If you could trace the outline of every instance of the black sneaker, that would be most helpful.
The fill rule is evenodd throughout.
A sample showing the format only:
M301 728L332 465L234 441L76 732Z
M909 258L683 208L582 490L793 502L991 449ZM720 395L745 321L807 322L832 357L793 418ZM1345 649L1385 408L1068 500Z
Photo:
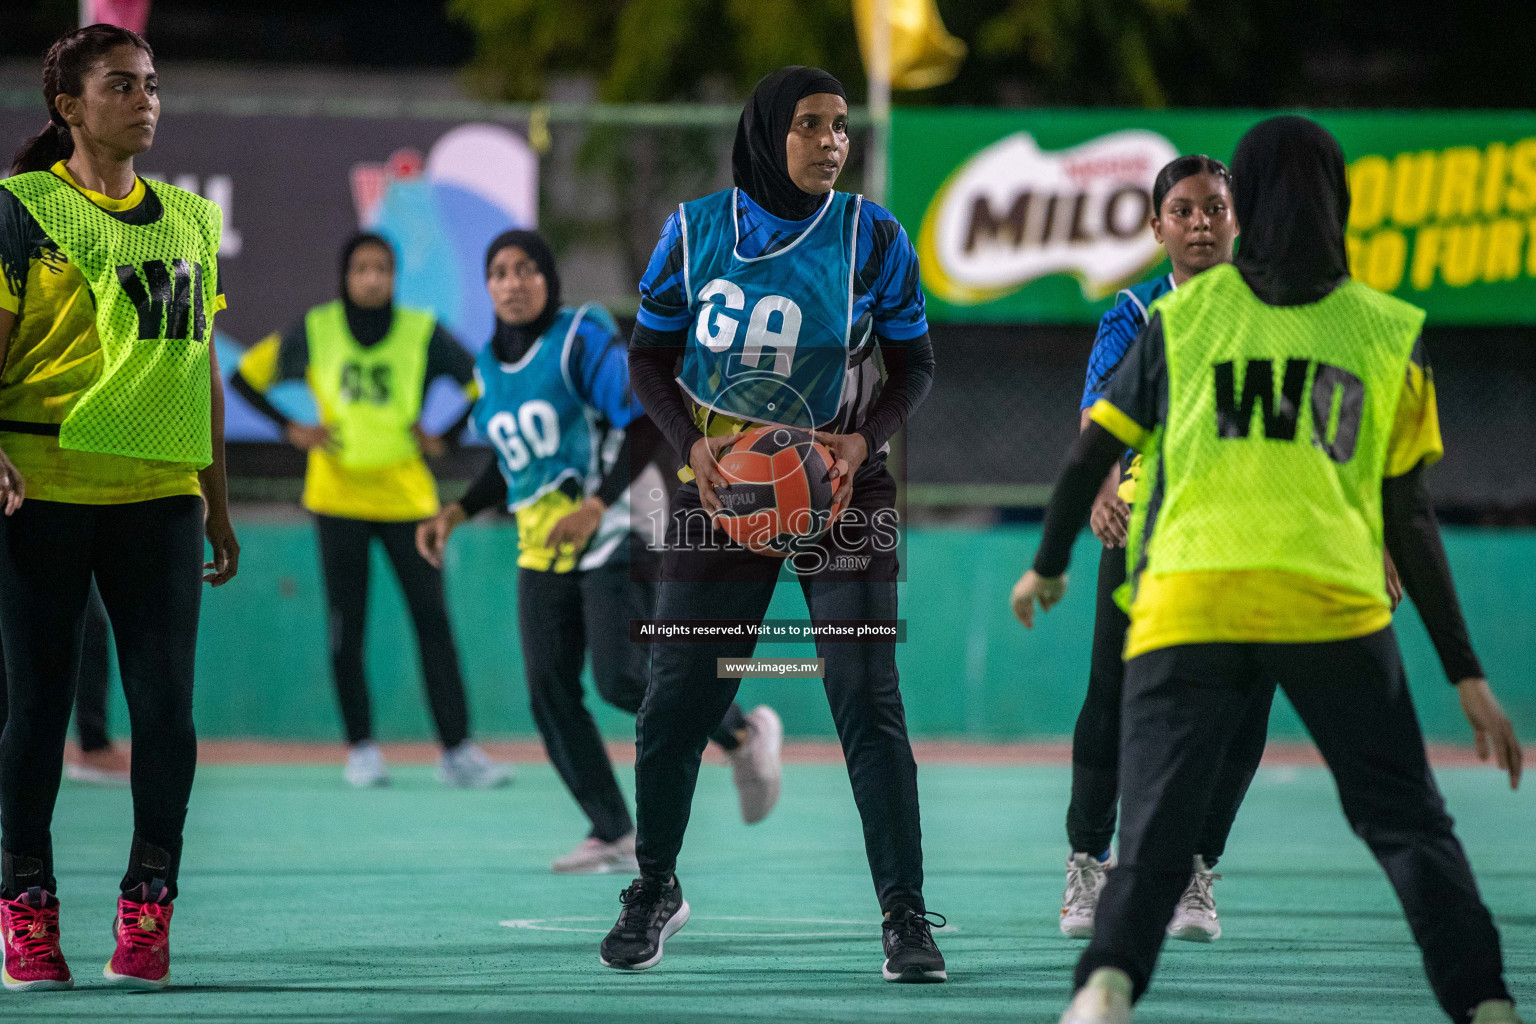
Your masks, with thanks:
M885 981L903 983L933 983L947 980L945 962L932 937L931 928L936 923L942 928L948 921L941 915L916 911L905 905L899 904L893 907L882 925L885 960L881 971ZM929 916L937 918L937 922L930 921Z
M600 962L607 967L623 970L644 970L661 962L664 941L682 928L689 918L690 910L675 876L665 884L654 879L638 878L619 895L623 907L618 920L600 946Z

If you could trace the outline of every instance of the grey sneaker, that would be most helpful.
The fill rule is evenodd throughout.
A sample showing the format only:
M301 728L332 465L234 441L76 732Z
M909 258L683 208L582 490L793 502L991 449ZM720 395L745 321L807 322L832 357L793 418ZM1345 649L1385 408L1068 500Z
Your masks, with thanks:
M752 824L763 820L774 807L780 796L782 769L781 756L783 737L782 721L772 708L762 704L745 717L749 727L748 739L728 754L738 795L741 815L745 823Z
M589 837L568 853L552 862L551 869L554 873L575 874L618 873L636 874L639 870L636 855L636 835L632 832L610 843L594 837Z
M1167 930L1169 937L1186 941L1209 943L1219 938L1221 931L1212 885L1220 876L1207 869L1202 856L1196 855L1194 859L1194 874L1179 902Z
M1097 905L1109 871L1117 864L1114 855L1102 862L1091 854L1074 852L1067 862L1067 878L1060 915L1060 930L1066 937L1082 939L1092 938Z
M512 769L508 766L496 763L477 745L467 739L453 748L445 749L441 757L438 772L438 779L446 785L459 788L484 789L499 787L511 781Z
M388 767L381 750L377 744L372 741L364 741L350 747L344 772L344 778L350 785L360 788L367 788L387 785L389 781Z

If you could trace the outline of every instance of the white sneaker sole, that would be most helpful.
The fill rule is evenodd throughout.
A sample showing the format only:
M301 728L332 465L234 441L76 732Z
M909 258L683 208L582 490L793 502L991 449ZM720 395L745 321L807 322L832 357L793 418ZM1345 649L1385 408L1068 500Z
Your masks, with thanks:
M1092 939L1094 932L1094 925L1092 921L1085 923L1070 923L1064 918L1060 925L1060 931L1066 937L1072 939Z
M103 970L103 977L110 983L119 988L142 991L157 991L166 988L170 982L169 974L158 980L145 979L135 976L117 974L110 969L110 962Z
M686 924L692 910L685 898L679 910L664 926L658 939L656 954L647 960L631 965L620 965L611 963L600 954L600 962L603 966L618 970L629 971L638 971L648 969L659 963L663 957L665 941L677 932Z
M1207 944L1214 942L1221 937L1221 929L1218 923L1213 930L1208 930L1202 926L1192 925L1176 929L1171 926L1167 931L1168 937L1177 940Z
M486 790L498 788L508 785L512 782L512 772L506 769L492 772L467 780L455 777L440 768L437 775L438 781L446 787L471 790Z
M0 976L0 980L6 990L19 992L26 991L59 991L73 989L73 979L64 981L45 979L30 981L16 981L6 969Z
M930 983L947 981L947 970L925 971L908 971L900 973L894 973L889 968L889 959L882 963L882 976L886 982L909 983Z
M634 858L612 859L575 865L563 865L557 862L551 864L551 873L569 875L618 874L638 874L639 868L638 861Z
M83 784L108 788L125 788L130 786L132 780L128 772L110 772L76 763L66 763L64 770L65 777L71 781Z

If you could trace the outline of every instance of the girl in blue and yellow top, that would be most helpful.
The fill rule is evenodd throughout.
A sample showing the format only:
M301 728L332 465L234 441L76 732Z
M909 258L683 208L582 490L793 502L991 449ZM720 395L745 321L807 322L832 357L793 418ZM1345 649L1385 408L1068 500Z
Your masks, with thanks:
M415 626L427 698L443 750L439 776L446 784L480 789L505 783L509 775L470 740L467 704L439 570L416 553L415 524L438 513L436 485L422 452L441 453L444 441L424 434L418 424L426 387L439 376L449 376L473 395L472 359L428 312L396 306L393 301L395 260L389 241L376 234L358 234L347 242L340 257L341 298L314 308L282 334L269 336L246 353L231 384L254 408L277 424L287 441L309 452L302 504L315 514L329 614L333 675L349 745L346 779L355 786L383 785L389 779L383 755L372 736L371 710L363 663L371 539L378 537L394 568ZM320 422L309 426L292 421L263 396L275 383L287 380L304 380L316 400Z
M586 840L551 865L557 873L588 873L635 869L634 826L601 736L583 700L581 669L588 650L597 691L608 704L637 713L646 690L650 645L630 641L630 621L652 617L655 603L655 556L642 537L650 525L633 500L634 490L656 490L662 482L656 470L641 480L658 454L662 439L631 390L625 345L609 315L599 305L562 306L557 266L547 242L535 231L515 230L498 235L486 251L485 274L496 317L495 333L476 361L481 393L471 416L478 432L489 439L497 452L463 497L420 527L417 538L422 554L440 566L447 537L458 525L495 504L516 515L519 535L518 625L532 713L551 761L592 825ZM732 704L711 735L727 751L735 769L744 817L751 822L765 817L777 796L777 745Z
M1059 925L1064 935L1075 938L1091 936L1100 891L1114 861L1110 850L1117 819L1121 697L1124 674L1123 654L1128 620L1114 596L1126 579L1126 532L1137 464L1127 457L1105 479L1093 507L1092 530L1104 546L1100 558L1089 684L1073 735L1071 796L1066 827L1071 848ZM1088 412L1107 387L1146 320L1154 302L1210 267L1231 262L1238 225L1232 211L1231 174L1223 163L1203 155L1185 155L1164 166L1154 180L1152 230L1168 254L1172 271L1120 292L1118 301L1101 319L1090 358L1081 409L1082 428L1086 429ZM1269 699L1256 700L1220 766L1215 796L1200 832L1195 873L1169 933L1179 939L1209 942L1221 934L1212 888L1215 876L1211 870L1222 853L1236 814L1267 744Z
M235 574L239 550L228 516L223 464L223 394L212 342L221 218L217 207L193 194L136 176L133 162L153 141L159 114L158 82L149 45L133 32L98 24L60 38L44 59L44 94L51 123L16 156L12 177L0 183L0 503L0 633L4 638L9 707L0 747L0 893L6 988L66 988L73 982L58 945L58 912L49 827L58 787L88 597L94 579L112 624L132 722L134 838L118 906L117 948L105 974L114 983L160 988L169 977L168 932L197 753L191 706L201 583L224 584ZM204 535L214 551L205 566Z

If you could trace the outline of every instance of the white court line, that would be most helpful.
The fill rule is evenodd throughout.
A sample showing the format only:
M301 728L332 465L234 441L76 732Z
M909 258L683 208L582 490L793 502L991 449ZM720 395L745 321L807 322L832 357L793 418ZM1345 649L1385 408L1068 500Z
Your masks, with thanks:
M713 921L743 923L801 924L850 926L862 926L866 930L856 931L733 932L688 930L689 936L706 937L754 938L870 938L869 921L817 918L797 918L746 916L714 916L692 915L690 921ZM596 934L606 934L612 927L572 927L577 923L601 923L609 920L603 917L551 917L531 919L510 919L497 922L500 926L520 930ZM952 924L933 930L952 932L957 930Z

